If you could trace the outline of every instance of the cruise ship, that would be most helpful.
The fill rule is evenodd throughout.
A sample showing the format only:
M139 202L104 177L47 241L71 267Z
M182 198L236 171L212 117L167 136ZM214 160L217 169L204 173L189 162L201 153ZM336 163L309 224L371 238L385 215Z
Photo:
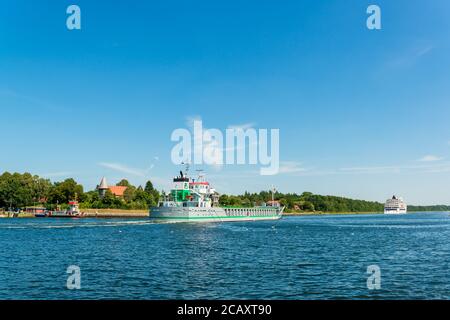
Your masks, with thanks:
M387 200L384 207L384 213L387 214L406 214L407 212L407 206L406 204L402 198L398 198L394 195L392 198Z
M271 205L248 207L221 207L219 204L219 195L217 192L203 176L199 175L198 179L190 179L186 170L184 174L181 170L179 175L173 179L173 187L168 195L164 196L163 201L160 201L157 207L150 208L150 219L159 222L219 222L269 220L277 220L281 218L285 207L277 205L275 201L270 201Z

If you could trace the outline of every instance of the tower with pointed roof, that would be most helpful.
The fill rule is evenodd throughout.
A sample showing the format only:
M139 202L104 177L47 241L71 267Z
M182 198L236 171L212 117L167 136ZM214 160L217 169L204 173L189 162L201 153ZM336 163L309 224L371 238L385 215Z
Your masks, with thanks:
M106 194L106 193L109 188L107 184L106 178L104 177L103 177L100 183L97 188L97 189L99 193L99 195L102 199Z

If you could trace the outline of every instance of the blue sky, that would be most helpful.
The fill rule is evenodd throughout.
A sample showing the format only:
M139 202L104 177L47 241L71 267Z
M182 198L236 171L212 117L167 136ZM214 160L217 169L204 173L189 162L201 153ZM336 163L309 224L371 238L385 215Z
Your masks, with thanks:
M187 127L190 118L201 118L206 127L225 130L229 126L251 124L256 128L280 128L281 174L262 178L252 166L226 166L221 170L205 167L211 180L221 192L232 193L268 189L273 183L280 191L300 193L304 191L383 201L393 193L403 196L409 204L450 204L450 3L444 0L424 1L286 1L282 3L271 1L33 1L0 1L0 108L1 114L0 171L27 171L46 176L55 181L72 176L91 190L104 175L111 183L125 177L137 185L151 178L159 188L167 188L171 177L180 169L170 162L170 151L175 144L169 140L173 129ZM382 12L382 30L372 32L366 28L366 8L372 3L380 5ZM72 3L81 7L82 30L69 31L66 27L66 9Z

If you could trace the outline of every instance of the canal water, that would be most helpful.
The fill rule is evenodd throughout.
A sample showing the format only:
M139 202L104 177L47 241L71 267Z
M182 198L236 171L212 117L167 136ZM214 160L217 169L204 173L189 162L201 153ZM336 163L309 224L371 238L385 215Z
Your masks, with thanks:
M448 213L414 213L401 216L369 215L337 215L286 217L278 221L196 224L156 224L146 219L0 219L0 299L450 299L450 217ZM80 289L68 290L67 283L69 277L69 287L76 286L78 273L79 269ZM374 274L368 273L368 269L380 271Z

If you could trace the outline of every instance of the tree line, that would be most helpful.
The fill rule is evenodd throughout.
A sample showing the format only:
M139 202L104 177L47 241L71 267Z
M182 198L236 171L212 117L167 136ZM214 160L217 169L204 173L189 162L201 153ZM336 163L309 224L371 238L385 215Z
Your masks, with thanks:
M275 200L279 201L281 205L285 207L286 212L298 211L303 212L380 212L384 210L384 205L378 202L350 199L342 197L317 195L310 192L303 192L302 194L292 193L285 193L275 192L273 196ZM252 193L246 192L242 195L235 196L223 195L220 198L221 205L230 206L248 206L259 205L266 203L272 199L272 193L269 191L263 191L259 193Z
M108 190L103 198L100 196L97 190L85 192L83 186L75 181L72 177L62 181L53 183L49 180L29 173L13 173L5 172L0 177L0 208L11 208L15 209L33 206L43 206L49 209L53 209L57 206L63 207L67 206L68 202L74 200L79 201L81 208L94 208L99 209L103 208L116 209L146 209L157 204L159 200L160 194L153 186L152 181L147 181L144 187L140 186L134 186L124 179L116 185L128 187L122 197L116 197Z
M140 209L145 210L157 204L160 198L160 193L154 187L151 181L147 181L144 186L134 186L124 179L119 182L116 186L127 186L123 197L117 197L108 190L104 197L100 197L98 191L94 190L85 192L83 186L70 177L60 182L52 182L48 179L27 173L13 173L5 172L0 177L0 208L23 208L33 206L43 206L49 209L53 209L57 206L65 207L70 200L79 200L81 208L106 209ZM377 202L351 199L342 197L318 195L306 191L301 194L275 192L274 197L281 205L286 207L287 212L293 211L312 212L380 212L384 211L384 204ZM240 206L249 207L266 203L272 199L272 194L269 190L256 193L246 192L242 195L228 195L224 194L220 196L220 204L224 206ZM411 206L407 210L412 211L450 211L450 206L443 205L429 206Z
M302 194L290 193L285 194L277 192L274 195L274 199L280 202L281 205L286 207L286 212L291 212L295 211L304 212L327 212L331 213L336 212L384 212L384 204L378 202L361 200L356 200L342 197L325 195L319 195L308 192L303 192ZM246 192L242 195L235 196L231 195L222 195L219 200L221 205L228 206L244 206L249 207L255 205L259 205L266 203L272 199L272 193L269 191L263 191L259 193L250 193ZM434 206L408 206L408 211L450 211L450 206L442 205Z

